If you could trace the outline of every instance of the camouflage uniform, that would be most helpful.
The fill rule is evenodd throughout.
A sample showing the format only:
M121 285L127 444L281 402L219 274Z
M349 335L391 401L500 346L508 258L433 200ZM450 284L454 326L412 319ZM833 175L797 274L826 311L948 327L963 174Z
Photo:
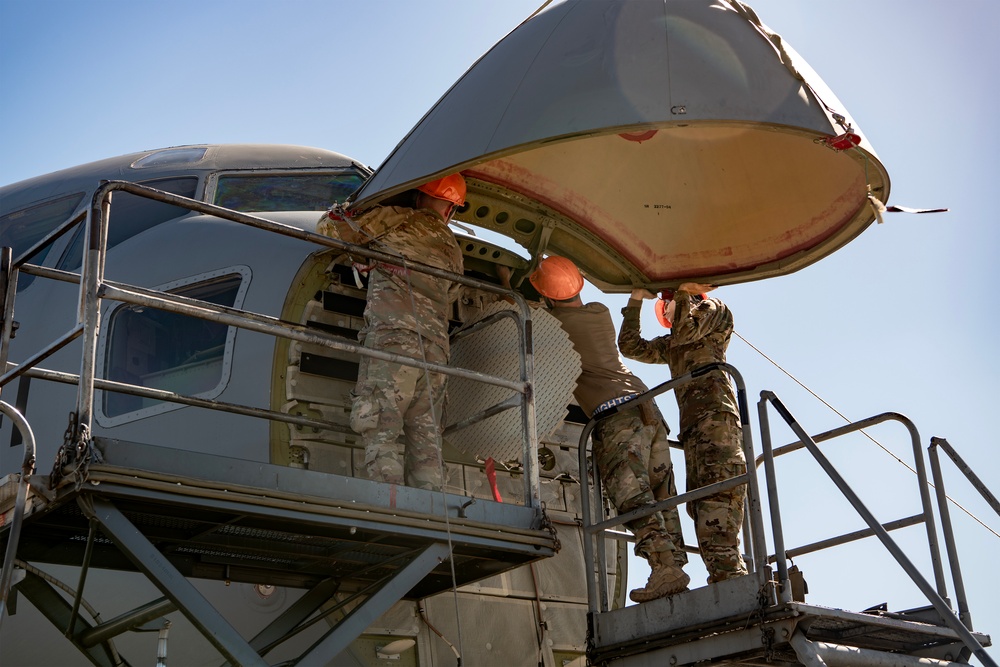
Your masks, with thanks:
M740 419L733 387L724 371L715 370L682 386L675 391L680 414L680 439L685 449L687 484L688 491L744 474L746 470ZM618 341L619 348L626 357L648 363L668 363L673 377L680 377L696 368L712 362L723 362L733 329L733 317L727 306L718 299L706 299L694 305L689 294L678 290L675 296L676 305L672 333L646 342L640 334L640 301L631 300L622 311L624 318ZM739 549L739 537L744 515L745 487L741 486L688 504L688 512L694 520L701 553L708 571L710 583L745 574L746 567Z
M672 466L669 457L668 430L656 404L649 400L642 406L626 409L598 423L593 434L593 456L601 476L605 496L612 502L618 513L622 514L677 495ZM653 554L670 552L670 559L679 566L686 564L687 558L677 508L625 523L636 539L635 554L649 560ZM651 453L655 446L660 456L655 469L650 467Z
M597 423L593 433L593 454L606 495L620 514L677 495L667 440L668 428L654 402L648 401L639 406L631 408L620 407L618 413ZM582 367L573 396L589 416L605 401L647 391L646 385L623 365L616 349L614 325L607 307L600 303L592 303L579 307L564 307L557 304L550 313L559 320L581 358ZM677 508L625 524L636 537L635 553L649 560L655 554L665 554L665 559L681 566L687 562ZM656 450L656 464L650 469L651 452Z
M442 416L446 376L407 366L362 356L357 384L353 393L351 428L360 434L365 447L365 462L370 477L380 481L436 490L442 487L442 464L440 460L440 422ZM370 266L364 328L359 333L359 339L365 347L422 359L432 363L447 364L449 355L448 323L451 305L459 289L449 281L381 262ZM463 255L448 225L433 211L403 207L374 207L355 220L365 240L372 239L373 248L459 274L463 272ZM399 461L397 441L401 432L405 438L404 461ZM319 229L328 234L334 225L321 222Z

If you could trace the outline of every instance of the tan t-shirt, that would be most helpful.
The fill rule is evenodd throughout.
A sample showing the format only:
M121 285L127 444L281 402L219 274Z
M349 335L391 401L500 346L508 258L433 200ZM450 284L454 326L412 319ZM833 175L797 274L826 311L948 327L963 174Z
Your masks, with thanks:
M646 385L625 367L620 357L616 343L617 336L609 310L603 303L595 302L581 307L553 307L549 312L559 320L581 358L582 370L573 395L583 410L589 415L601 404L614 398L647 391Z

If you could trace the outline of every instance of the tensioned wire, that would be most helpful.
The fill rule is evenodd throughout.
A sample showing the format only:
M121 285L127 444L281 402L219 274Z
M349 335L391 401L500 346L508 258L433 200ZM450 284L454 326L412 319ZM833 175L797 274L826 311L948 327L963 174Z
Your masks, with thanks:
M775 361L737 332L733 334L745 343L793 381L849 424L851 420ZM949 495L945 494L947 500L995 536L1000 538L1000 534ZM862 428L859 432L863 434L886 453L916 476L916 470L897 456L881 443ZM935 488L933 482L927 481L929 487Z

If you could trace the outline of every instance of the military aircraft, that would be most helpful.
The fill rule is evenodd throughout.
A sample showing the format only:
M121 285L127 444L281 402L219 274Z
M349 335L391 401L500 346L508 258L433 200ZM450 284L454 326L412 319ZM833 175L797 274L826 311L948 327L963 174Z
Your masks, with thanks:
M741 3L564 2L528 19L469 70L374 172L329 150L283 146L192 145L131 154L16 183L0 190L0 233L11 252L7 301L3 439L15 453L33 448L38 475L18 474L20 461L3 458L5 524L24 521L0 633L0 658L7 664L60 664L68 655L97 664L238 664L448 664L460 653L465 664L583 664L588 658L614 665L661 659L696 625L729 630L750 599L763 628L796 629L758 598L773 573L759 533L748 537L755 573L727 591L740 602L692 624L693 613L723 589L706 587L677 598L679 625L664 624L662 607L652 606L658 654L639 652L641 622L612 614L624 610L626 539L588 553L585 453L578 449L589 419L570 403L578 360L542 311L532 313L533 347L517 346L523 320L491 317L504 310L495 266L511 267L523 303L539 300L524 278L545 253L570 256L593 284L608 292L670 287L689 279L726 284L789 274L839 249L877 219L889 194L889 178L863 133L820 80ZM455 308L456 367L472 371L449 376L452 396L478 400L452 407L446 439L447 493L436 495L366 481L347 411L360 353L350 344L361 325L365 293L345 248L313 234L320 213L336 201L360 210L453 170L465 173L471 190L457 222L510 238L510 247L460 232L467 290ZM836 658L829 624L858 624L858 617L808 609L778 557L774 606L810 617L825 646L776 641L766 647L786 662ZM868 614L881 633L916 622L934 627L918 641L937 660L966 660L973 650L931 609L918 614ZM676 664L746 652L705 645ZM702 54L706 42L746 74L741 79ZM505 102L474 118L464 111L485 96ZM586 156L602 154L600 170Z

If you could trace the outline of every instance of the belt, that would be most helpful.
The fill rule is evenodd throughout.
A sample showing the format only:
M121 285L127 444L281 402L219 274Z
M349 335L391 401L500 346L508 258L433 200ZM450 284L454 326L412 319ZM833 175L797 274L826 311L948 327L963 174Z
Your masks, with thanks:
M591 418L596 418L608 411L612 408L630 401L639 396L639 394L631 394L624 396L618 397L607 401L598 406L594 411Z

